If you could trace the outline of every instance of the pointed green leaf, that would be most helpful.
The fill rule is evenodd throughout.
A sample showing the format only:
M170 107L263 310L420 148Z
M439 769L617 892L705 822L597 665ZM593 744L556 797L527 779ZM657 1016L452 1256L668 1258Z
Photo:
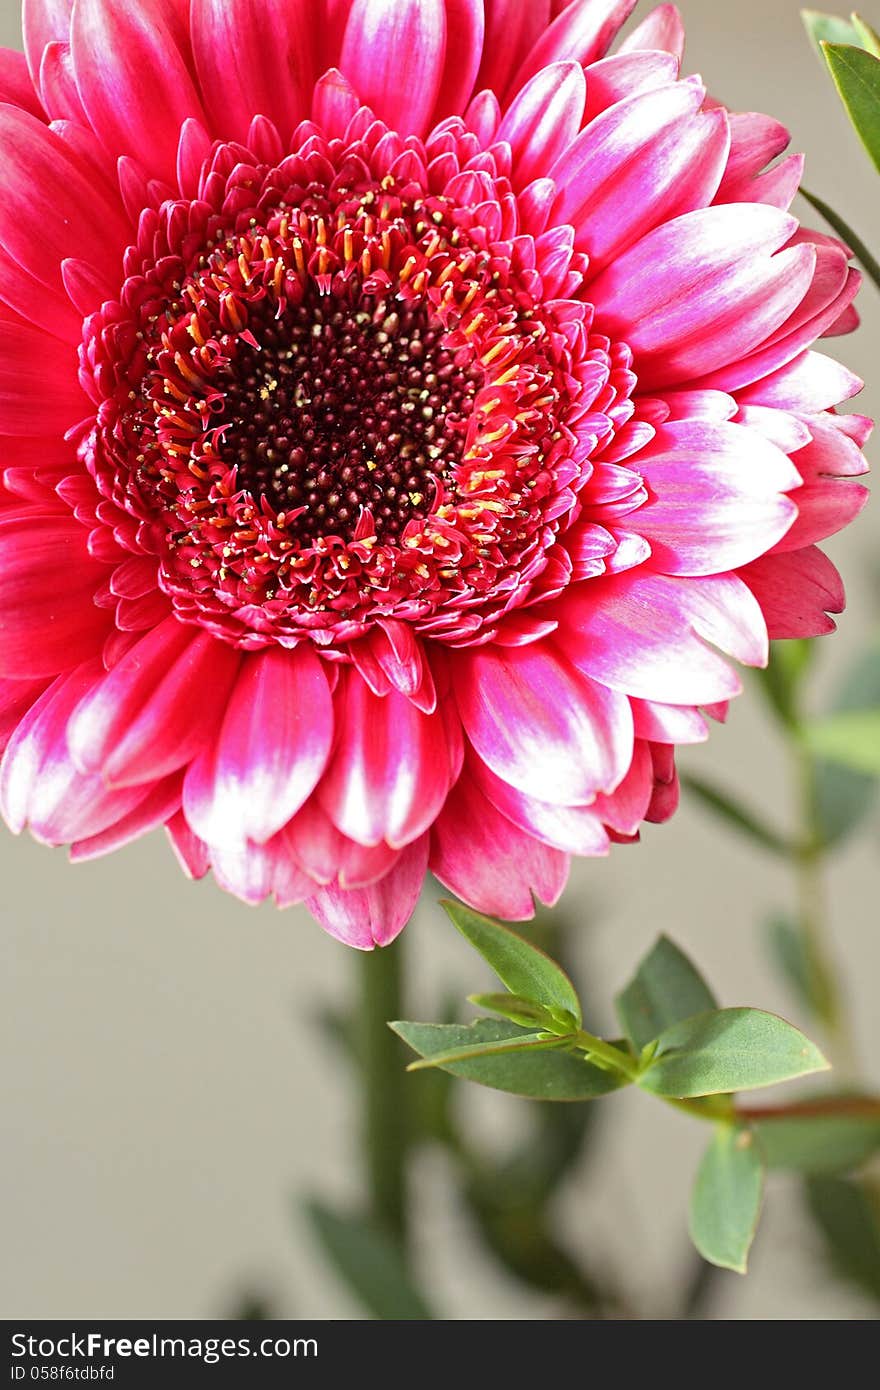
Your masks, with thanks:
M499 1090L539 1100L572 1101L587 1100L610 1093L621 1085L620 1076L593 1065L575 1053L545 1048L539 1051L526 1051L454 1062L444 1068L454 1075ZM502 1042L527 1036L522 1029L502 1020L482 1019L470 1025L444 1025L397 1021L390 1026L421 1057L434 1057L460 1048Z
M509 993L470 994L467 1001L478 1007L499 1014L513 1022L527 1028L538 1026L543 1030L558 1031L558 1024L544 1007L531 1001Z
M858 44L858 36L853 24L842 17L810 9L801 10L801 16L810 38L818 55L822 55L821 43L826 42L848 44Z
M832 1011L833 985L806 951L803 936L796 924L787 918L777 917L768 922L765 929L767 943L771 956L790 987L793 997L816 1018L827 1021Z
M846 243L871 279L880 289L880 264L867 247L865 243L833 208L822 199L801 187L799 193L810 205L814 207Z
M757 1137L768 1168L793 1170L810 1174L829 1174L846 1172L856 1168L880 1151L880 1105L868 1098L824 1096L816 1100L813 1111L808 1101L791 1107L788 1114L777 1114L765 1120L751 1119L751 1125Z
M555 1045L545 1032L535 1033L531 1032L518 1037L452 1048L448 1051L422 1058L409 1064L407 1070L411 1072L433 1067L448 1068L454 1064L497 1057L525 1051L539 1050L548 1050Z
M880 171L880 59L860 48L845 44L823 42L822 48L832 76L850 120L876 168Z
M759 1218L763 1188L763 1168L760 1153L750 1130L727 1124L717 1126L711 1143L700 1164L691 1197L689 1229L694 1244L702 1256L712 1264L741 1273L746 1273L747 1258Z
M408 1272L399 1246L383 1231L362 1216L335 1212L318 1201L307 1204L307 1213L316 1236L331 1264L344 1282L373 1317L382 1320L429 1320L433 1315Z
M681 777L682 786L714 813L768 851L786 856L790 855L791 848L787 841L764 823L757 814L730 795L701 778L686 774Z
M565 972L546 954L509 929L457 902L447 900L442 903L453 924L490 965L504 985L516 995L545 1006L561 1019L571 1018L577 1027L581 1024L581 1011L577 993Z
M824 1237L828 1258L838 1274L875 1299L880 1301L880 1213L866 1188L858 1181L832 1177L814 1177L807 1180L806 1191L810 1212Z
M666 1029L657 1040L657 1053L637 1082L641 1087L657 1095L680 1098L719 1094L761 1087L826 1069L829 1065L817 1048L794 1026L775 1015L751 1008L731 1008L700 1014Z
M880 58L880 37L871 25L864 20L860 15L854 13L851 18L851 23L859 46L876 57Z
M855 711L845 711L814 722L805 727L804 735L808 745L815 754L841 764L861 773L880 777L880 708Z
M686 955L667 937L661 936L638 966L635 976L615 1000L618 1017L625 1032L638 1051L673 1024L698 1014L715 1009L717 1005L710 989Z

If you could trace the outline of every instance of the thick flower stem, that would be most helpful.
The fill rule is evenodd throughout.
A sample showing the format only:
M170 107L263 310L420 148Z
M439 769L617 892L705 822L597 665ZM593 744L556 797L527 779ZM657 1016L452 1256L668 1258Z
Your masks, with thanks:
M402 1006L403 976L403 945L400 937L391 946L358 953L361 998L358 1050L362 1072L364 1104L363 1119L367 1195L370 1211L376 1222L405 1247L408 1233L407 1156L410 1127L407 1107L409 1094L402 1045L388 1027L386 1021L406 1016Z

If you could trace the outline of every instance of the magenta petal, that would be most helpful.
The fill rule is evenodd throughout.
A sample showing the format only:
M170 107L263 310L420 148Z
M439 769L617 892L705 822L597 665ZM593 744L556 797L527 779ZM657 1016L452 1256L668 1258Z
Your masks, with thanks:
M87 553L87 531L69 516L36 516L9 519L0 523L0 675L22 679L47 677L77 664L98 652L109 625L108 614L94 606L93 595L108 574L106 567L94 562Z
M564 600L564 617L556 638L573 663L596 680L640 698L672 704L698 704L725 699L739 692L740 682L734 671L707 643L713 644L748 665L765 665L767 658L767 634L759 606L745 585L732 574L686 580L641 570L592 581Z
M430 868L445 886L477 910L509 920L526 920L534 916L533 894L550 906L558 900L568 876L568 856L532 837L496 810L466 773L458 781L431 833Z
M827 613L841 613L845 606L845 595L841 579L835 567L823 552L813 545L800 550L763 556L738 572L760 603L771 640L820 636L835 630L836 625Z
M638 738L634 745L632 762L626 776L612 794L598 796L592 810L603 823L618 834L635 835L648 810L654 790L654 778L653 763L648 743Z
M73 0L22 0L22 27L25 51L32 80L36 84L44 50L47 45L55 41L65 42L69 40L70 24Z
M451 781L450 745L444 725L456 717L447 707L427 716L395 690L383 697L375 696L358 673L350 670L341 680L335 698L338 737L330 765L317 791L325 811L344 834L366 846L385 840L396 849L415 839L430 825L442 805Z
M399 853L393 866L386 875L367 888L346 890L336 887L328 887L306 899L307 906L325 930L346 944L365 950L386 945L398 935L410 918L418 900L427 867L428 836L424 835Z
M193 0L191 9L192 45L203 98L212 132L219 137L245 141L254 115L263 115L275 122L285 140L308 111L306 84L311 88L312 70L309 51L310 33L314 20L308 0Z
M40 119L45 116L40 100L30 76L25 56L21 53L12 49L0 48L0 103L6 103L19 107Z
M590 287L597 306L597 327L611 336L622 336L632 348L642 390L683 381L703 375L756 348L789 317L810 286L817 252L807 245L781 250L797 227L793 217L761 204L739 204L700 209L656 228L605 269Z
M808 351L801 353L786 365L775 370L738 393L738 398L742 404L754 404L813 414L836 405L858 393L863 387L863 381L842 364L818 352Z
M210 867L210 853L207 845L196 836L187 823L181 809L165 824L169 841L182 870L190 879L201 879L206 875Z
M533 49L543 31L550 24L550 0L529 0L528 4L520 0L484 0L485 16L485 34L482 62L476 82L477 90L488 89L500 96L504 96L512 77L524 59Z
M86 415L90 403L78 383L75 348L48 335L39 328L6 322L0 334L0 434L31 436L38 430L54 431L62 435ZM51 392L45 389L47 380L52 382Z
M143 797L142 789L108 790L98 774L82 775L73 764L66 741L66 728L71 711L101 677L100 663L93 660L58 678L24 717L9 742L0 765L0 808L6 821L17 834L27 825L35 837L48 844L57 845L95 835L124 818Z
M532 76L542 68L556 61L574 60L585 66L602 57L634 8L638 0L571 0L542 36L520 67L511 84L511 94L519 91Z
M675 83L680 65L674 56L661 52L620 52L592 64L587 70L587 98L583 124L587 124L613 104L642 92Z
M621 53L643 50L658 50L673 54L679 61L683 57L685 42L685 32L680 13L674 4L664 3L650 12L645 18L622 42L619 49Z
M440 121L451 115L462 114L470 99L483 54L485 19L483 0L445 0L447 31L445 62L436 104L431 123Z
M708 728L699 710L693 707L672 705L634 698L631 702L637 739L677 744L682 743L689 744L703 742L708 738Z
M262 844L278 832L303 804L324 770L333 738L333 707L323 664L310 646L304 645L291 651L276 648L244 656L214 749L205 749L187 774L184 790L184 808L187 820L200 837L212 845L235 844L249 839Z
M472 755L468 768L469 773L493 806L516 825L544 843L567 853L585 856L600 856L608 853L609 841L596 807L604 798L598 796L592 806L574 806L554 804L529 796L495 775L478 757Z
M659 427L654 438L640 453L636 463L652 494L637 514L638 531L652 544L652 567L668 574L701 575L736 568L768 550L787 533L798 513L797 504L784 495L787 490L798 487L802 479L787 456L768 441L739 426L698 421L678 421Z
M164 824L179 811L181 802L181 779L179 774L174 774L147 790L145 795L141 788L142 800L130 811L108 828L96 834L73 842L70 849L71 862L87 861L110 853L139 838Z
M163 0L139 0L138 5L118 4L116 0L77 0L73 13L71 45L79 92L91 125L109 153L135 155L152 176L174 183L180 128L191 117L204 122L204 111Z
M116 267L117 275L121 267L121 251L130 235L118 200L114 202L62 138L35 118L11 106L0 106L0 145L5 153L0 175L0 241L13 258L45 286L61 289L60 265L65 257L81 255ZM96 222L101 227L100 236L95 235Z
M580 674L551 643L538 641L527 646L503 649L479 648L457 658L454 686L464 729L481 758L496 775L536 799L566 805L589 803L599 790L611 790L623 777L631 759L632 723L628 700Z
M657 225L710 203L723 173L730 143L724 110L701 111L705 91L699 82L678 83L637 94L610 107L589 124L549 172L560 189L553 211L554 219L575 226L577 246L589 254L593 274Z
M576 136L581 126L586 96L586 85L582 68L578 63L555 63L536 74L516 97L503 119L496 138L508 142L512 151L515 186L521 189L533 179L544 175Z
M391 127L404 133L424 134L438 98L445 63L447 23L444 0L354 0L346 26L339 66L363 100Z
M186 626L172 616L142 638L83 700L71 719L69 737L72 756L83 771L100 770L109 784L130 785L158 779L184 765L209 741L223 711L239 665L240 653L207 632Z

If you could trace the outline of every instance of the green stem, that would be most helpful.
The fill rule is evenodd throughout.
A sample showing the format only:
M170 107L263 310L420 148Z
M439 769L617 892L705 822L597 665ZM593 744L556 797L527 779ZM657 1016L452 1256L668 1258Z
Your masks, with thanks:
M408 1109L409 1090L404 1065L405 1048L387 1026L387 1020L406 1016L402 1001L403 981L403 950L400 938L389 946L358 954L361 1001L359 1036L359 1058L362 1071L364 1103L364 1135L369 1208L374 1219L405 1246L408 1234L407 1163L410 1128Z
M793 858L798 900L798 922L810 979L816 983L816 1002L828 1036L828 1047L835 1065L842 1072L853 1075L856 1070L853 1043L843 1003L843 991L838 969L827 941L827 896L825 884L825 851L819 818L815 764L811 752L799 740L794 744L795 770L799 788L800 814L800 846Z
M571 1039L575 1046L589 1055L592 1060L626 1077L628 1081L635 1081L639 1073L639 1068L635 1059L630 1057L618 1048L581 1029Z

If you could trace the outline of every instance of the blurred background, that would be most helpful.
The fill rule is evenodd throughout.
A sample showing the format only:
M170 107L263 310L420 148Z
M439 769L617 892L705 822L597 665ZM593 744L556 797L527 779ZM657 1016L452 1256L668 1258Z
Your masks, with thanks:
M0 833L0 1025L4 1060L0 1108L4 1164L0 1308L5 1318L175 1318L232 1316L246 1298L260 1298L273 1315L322 1319L364 1316L319 1253L301 1205L308 1197L352 1205L359 1196L357 1083L316 1018L329 1009L345 1015L355 997L357 959L322 933L304 910L248 909L212 885L186 883L160 833L97 863L71 869L65 855ZM811 1031L768 961L761 924L792 905L791 869L730 832L689 796L668 826L647 828L640 848L619 847L609 859L576 864L564 902L571 965L587 1000L596 1000L593 1028L611 1028L610 1000L659 931L666 931L693 955L725 1004L749 1004L783 1013ZM551 1214L571 1250L623 1282L640 1316L677 1316L675 1288L694 1268L686 1232L687 1193L705 1136L699 1123L626 1092L603 1103L589 1150L568 1176ZM687 70L702 73L714 94L732 109L769 111L791 127L794 149L808 152L806 186L830 202L875 249L880 241L880 185L802 31L797 0L679 0L688 29ZM871 1305L853 1287L830 1278L795 1181L773 1177L747 1278L718 1272L705 1316L728 1319L831 1319L871 1317ZM416 1259L423 1285L441 1315L456 1318L546 1318L561 1314L555 1295L530 1289L502 1269L475 1235L443 1153L427 1151L417 1161ZM858 1049L876 1088L880 1055L877 809L831 861L832 944L844 977ZM708 744L684 753L683 768L733 790L781 826L791 822L794 800L785 748L758 691L751 685ZM879 569L876 515L871 509L829 550L846 578L850 602L838 635L821 643L809 689L819 708L877 630ZM411 1018L439 1018L446 999L483 986L488 977L427 894L406 935ZM870 382L854 407L880 414L880 302L870 284L861 295L862 330L826 346ZM461 1087L464 1119L489 1147L509 1142L532 1121L525 1102ZM20 47L18 0L0 0L0 43ZM819 226L818 217L798 201L797 214Z

